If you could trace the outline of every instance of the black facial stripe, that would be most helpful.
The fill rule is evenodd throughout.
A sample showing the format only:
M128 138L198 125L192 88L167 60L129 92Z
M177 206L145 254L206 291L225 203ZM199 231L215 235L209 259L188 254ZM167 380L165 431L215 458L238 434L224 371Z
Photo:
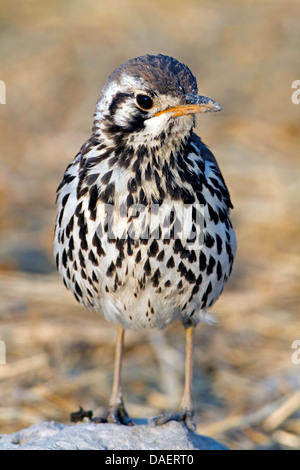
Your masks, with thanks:
M131 93L126 93L118 92L114 98L113 98L112 102L109 107L109 112L112 117L114 115L121 104L126 101L127 98L133 98L135 94Z

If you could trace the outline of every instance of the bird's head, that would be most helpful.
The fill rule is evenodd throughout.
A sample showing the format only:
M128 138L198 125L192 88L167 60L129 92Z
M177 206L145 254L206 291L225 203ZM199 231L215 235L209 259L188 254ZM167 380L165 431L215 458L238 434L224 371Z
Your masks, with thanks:
M108 139L136 146L146 144L150 146L173 143L181 140L188 136L195 125L195 114L221 110L221 106L213 100L197 94L197 83L195 78L188 67L171 57L159 54L160 55L146 55L130 60L115 70L104 85L101 96L98 102L95 115L94 128L95 133L104 133Z

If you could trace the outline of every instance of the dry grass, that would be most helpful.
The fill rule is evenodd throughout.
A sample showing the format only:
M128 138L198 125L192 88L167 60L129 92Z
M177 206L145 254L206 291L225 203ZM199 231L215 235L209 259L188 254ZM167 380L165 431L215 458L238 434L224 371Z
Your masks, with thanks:
M54 269L52 254L55 190L66 166L89 135L95 103L105 78L120 63L139 54L161 52L173 55L189 65L198 79L199 91L223 104L223 113L199 118L198 132L215 153L230 189L235 208L233 218L238 240L238 254L229 286L214 308L219 322L216 327L199 326L197 336L194 396L198 431L216 437L234 449L281 448L300 448L300 366L292 363L292 342L300 337L299 305L300 287L300 255L299 248L300 210L299 181L300 107L291 103L291 82L299 78L297 67L300 43L298 2L289 1L218 2L214 1L158 2L121 1L81 2L35 1L19 2L16 10L14 2L1 0L1 78L7 85L7 104L0 106L1 143L0 206L0 339L6 342L8 364L0 366L0 432L7 433L46 419L68 422L69 413L81 405L101 413L107 403L111 385L115 330L113 326L82 309L65 289ZM124 392L129 412L136 416L151 416L161 410L177 406L183 388L184 334L178 323L161 332L127 333L124 369Z

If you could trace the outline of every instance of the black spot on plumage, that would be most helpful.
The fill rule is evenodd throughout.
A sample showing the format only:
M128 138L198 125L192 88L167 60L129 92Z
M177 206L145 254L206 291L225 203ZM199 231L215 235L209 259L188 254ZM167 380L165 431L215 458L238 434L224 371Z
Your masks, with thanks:
M152 169L149 161L145 169L145 179L148 181L150 181L152 177Z
M87 278L86 273L84 269L81 269L81 276L85 281Z
M73 235L72 235L69 240L69 248L71 251L74 250L74 242Z
M169 161L171 168L174 168L175 166L175 158L173 153L171 150L170 154Z
M135 262L138 263L141 261L141 250L139 250L135 258Z
M67 174L66 173L62 181L58 187L57 190L58 193L62 188L64 186L67 184L71 183L74 180L75 176Z
M199 203L200 204L204 206L206 205L206 200L201 192L197 191L199 192L196 192L196 196Z
M158 267L151 278L151 281L153 285L153 287L158 287L160 278L161 278L161 274L159 269Z
M144 270L146 275L150 276L151 274L151 267L149 259L147 259L144 265Z
M74 224L74 215L72 215L69 221L69 222L66 227L65 232L67 237L69 238L70 235L73 230Z
M88 250L88 246L86 238L86 236L88 232L88 227L85 220L84 213L81 213L78 217L79 235L80 241L81 239L81 243L80 245L82 250L86 251Z
M198 159L197 158L196 163L201 172L204 172L205 170L205 165L202 159Z
M219 218L222 223L224 223L227 218L227 214L226 213L223 209L219 208L218 214L219 212Z
M115 184L113 181L106 186L105 190L100 193L99 198L100 198L102 202L111 204L114 202L113 200L115 192Z
M98 266L98 261L94 254L92 250L90 250L89 253L88 257L91 262L96 266Z
M223 245L221 237L217 234L216 235L217 251L218 254L220 255L222 252L222 243Z
M109 266L106 272L106 276L111 277L112 277L115 270L115 265L113 261L112 261Z
M136 192L137 190L137 183L135 178L130 178L128 181L127 187L129 192L132 193Z
M154 169L154 173L155 181L158 191L161 187L161 177L156 169L155 171Z
M161 250L159 254L158 254L156 259L158 260L156 261L163 261L165 254L164 248L163 250Z
M183 247L180 239L175 239L174 245L173 246L173 250L175 254L177 254L183 252L184 248Z
M59 226L61 225L62 219L63 218L64 210L66 204L69 198L70 194L71 193L69 193L65 195L62 200L61 204L62 208L59 215L58 222Z
M178 272L180 272L181 276L185 276L185 275L187 271L186 267L185 266L182 261L181 261L178 266Z
M174 268L175 266L175 264L173 256L171 256L167 262L166 267L170 269Z
M116 260L116 267L120 268L122 267L122 263L124 258L124 253L123 256L119 255Z
M186 273L185 276L186 280L190 283L195 283L196 280L195 275L191 270L190 268Z
M98 178L99 177L99 173L94 173L87 175L86 180L87 187L88 186L89 186L93 185ZM85 194L84 189L88 188L86 187L80 190L80 194L81 196Z
M206 290L201 299L202 303L201 308L205 308L206 304L207 304L208 296L211 292L212 290L212 286L211 281L208 285L208 286Z
M95 233L92 240L92 245L96 247L97 255L100 256L105 256L105 252L102 247L102 243L100 239L97 234L97 232L95 232Z
M195 294L198 293L199 289L199 285L196 284L193 288L191 294L190 299L189 297L189 302L190 302ZM192 314L191 315L192 317Z
M139 167L136 171L136 182L138 186L141 186L142 182L141 177L141 168Z
M86 268L85 261L82 253L80 249L78 252L79 262L80 260L80 265L82 268Z
M207 204L207 208L208 208L209 215L211 219L214 223L214 224L218 224L219 220L218 214L215 211L211 206L210 204Z
M134 199L131 193L129 195L128 193L127 200L127 206L128 208L134 204Z
M73 262L73 253L71 249L69 248L67 252L67 256L71 262L72 260Z
M221 192L219 190L215 190L215 194L220 202L223 200ZM220 219L220 215L219 213L219 217Z
M90 289L87 288L87 292L90 297L93 298L93 294ZM92 305L94 304L90 303L91 306L94 306Z
M207 260L206 257L205 253L202 251L200 252L199 263L199 267L200 271L205 271L206 267Z
M216 273L217 271L217 276L218 282L222 277L222 267L220 261L218 261L217 266Z
M152 166L158 169L160 168L160 166L157 161L156 157L157 153L157 149L155 147L151 149L152 162Z
M143 188L141 188L139 194L139 204L144 205L142 206L146 206L147 204L147 199L144 191Z
M209 232L206 232L205 234L204 243L208 248L212 248L213 247L215 243L215 239L211 236Z
M76 280L75 285L75 289L78 296L82 297L82 291L78 283L77 282Z
M164 285L165 285L166 289L167 288L171 286L171 281L169 280L167 280Z
M189 252L188 261L191 263L195 262L197 258L196 259L196 255L194 250L192 250Z
M134 239L133 239L129 237L127 239L127 253L130 257L131 256L133 255L133 251L132 247L134 244Z
M102 184L107 185L110 181L113 171L114 170L111 170L107 172L102 176L101 180Z
M189 250L185 248L183 248L180 254L180 258L183 259L188 259L190 254Z
M230 244L226 242L226 249L228 256L229 262L232 262L233 258L232 251Z
M77 206L75 210L75 214L78 218L81 213L82 207L82 202L80 202Z
M195 198L194 194L189 191L185 188L181 188L181 198L185 205L186 204L193 204L195 202Z
M57 253L55 259L56 267L58 270L59 266L59 253Z
M207 184L206 186L210 193L213 198L215 194L215 190L212 185Z
M215 188L219 188L220 184L219 186L219 182L218 179L214 178L215 177L211 177L209 178L211 182L214 186Z
M134 151L133 147L124 147L126 148L122 148L122 152L118 152L116 148L115 152L117 159L117 163L119 167L123 169L127 169L129 166L131 164L134 153Z
M92 275L92 280L97 283L98 282L98 278L93 270Z
M98 190L97 185L93 185L90 189L89 194L89 203L88 208L90 212L90 217L92 221L96 220L96 209L98 198Z
M149 257L155 257L157 254L159 250L159 248L158 244L156 240L153 240L149 248L147 253Z
M212 274L214 267L216 263L215 259L211 256L210 255L209 261L207 267L207 272L206 270L207 275L208 275Z
M64 248L62 255L62 263L65 268L67 267L67 254L65 249Z

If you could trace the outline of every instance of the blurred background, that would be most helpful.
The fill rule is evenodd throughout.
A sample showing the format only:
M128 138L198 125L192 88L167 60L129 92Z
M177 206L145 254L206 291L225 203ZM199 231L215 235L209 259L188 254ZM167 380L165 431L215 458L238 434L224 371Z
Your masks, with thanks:
M300 78L299 59L300 43L300 2L287 0L268 1L162 0L143 2L136 0L54 0L32 1L0 0L0 79L6 83L6 104L0 104L0 340L6 344L6 364L0 365L0 433L10 433L45 420L69 421L69 414L81 405L99 415L105 411L111 391L115 335L115 327L81 307L63 285L54 267L52 249L55 218L55 192L66 167L90 135L95 105L107 76L118 66L129 59L147 53L162 53L173 56L188 65L198 80L199 92L222 103L223 112L199 116L197 131L216 156L231 193L234 209L232 217L238 241L238 252L231 279L212 313L219 319L216 326L200 325L197 329L193 399L198 432L217 438L234 449L283 449L300 448L300 352L292 348L293 342L300 339L299 300L300 163L299 158L300 130L300 106L292 103L292 82ZM129 413L135 417L149 417L178 406L182 394L185 344L183 328L178 322L162 331L127 332L123 373L123 390Z

